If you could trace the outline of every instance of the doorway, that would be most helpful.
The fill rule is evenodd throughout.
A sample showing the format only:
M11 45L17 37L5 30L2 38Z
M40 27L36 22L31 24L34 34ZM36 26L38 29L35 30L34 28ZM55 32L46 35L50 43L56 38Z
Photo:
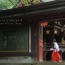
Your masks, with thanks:
M56 40L59 45L61 51L60 52L60 53L63 61L65 59L65 55L64 57L65 51L65 28L64 30L65 26L65 21L64 23L65 20L55 20L51 21L48 21L48 25L44 27L43 28L43 34L44 48L44 60L48 60L46 61L51 60L51 55L53 47L53 39L57 39Z

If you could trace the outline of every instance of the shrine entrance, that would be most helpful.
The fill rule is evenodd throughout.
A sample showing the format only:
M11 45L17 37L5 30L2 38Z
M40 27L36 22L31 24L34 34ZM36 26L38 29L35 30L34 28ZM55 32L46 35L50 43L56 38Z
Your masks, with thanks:
M64 30L65 26L65 23L64 22L65 20L53 20L54 21L50 21L46 22L49 23L44 27L43 28L43 39L44 43L43 41L44 45L43 43L44 48L43 46L44 52L44 60L48 60L46 61L51 60L51 55L53 47L53 39L57 39L56 40L59 45L60 49L61 59L64 60L65 58L64 53L65 55L65 28Z

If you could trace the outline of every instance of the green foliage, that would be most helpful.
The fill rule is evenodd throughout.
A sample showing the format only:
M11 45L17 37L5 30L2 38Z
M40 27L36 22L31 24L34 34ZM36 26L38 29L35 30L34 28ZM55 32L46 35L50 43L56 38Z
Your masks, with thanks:
M0 10L10 9L14 7L17 3L19 0L0 0Z
M24 5L24 6L28 6L34 4L32 5L37 4L41 3L41 0L21 0Z
M0 0L0 10L4 10L9 9L16 8L16 6L20 3L18 2L22 2L24 6L28 6L33 4L37 4L40 3L41 0Z

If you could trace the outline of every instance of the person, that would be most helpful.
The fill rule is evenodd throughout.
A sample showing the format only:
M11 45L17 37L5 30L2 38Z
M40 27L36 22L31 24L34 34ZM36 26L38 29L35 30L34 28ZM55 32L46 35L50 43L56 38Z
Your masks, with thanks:
M52 62L61 62L61 58L59 53L60 49L58 44L54 38L53 44L54 44L53 52L52 50L51 58Z

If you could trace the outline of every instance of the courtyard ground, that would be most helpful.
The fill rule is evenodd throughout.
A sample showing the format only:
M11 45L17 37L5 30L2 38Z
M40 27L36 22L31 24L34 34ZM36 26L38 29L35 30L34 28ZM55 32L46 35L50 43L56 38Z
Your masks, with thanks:
M0 65L65 65L65 61L59 62L55 62L47 61L43 61L45 62L41 62L31 63L0 63Z

